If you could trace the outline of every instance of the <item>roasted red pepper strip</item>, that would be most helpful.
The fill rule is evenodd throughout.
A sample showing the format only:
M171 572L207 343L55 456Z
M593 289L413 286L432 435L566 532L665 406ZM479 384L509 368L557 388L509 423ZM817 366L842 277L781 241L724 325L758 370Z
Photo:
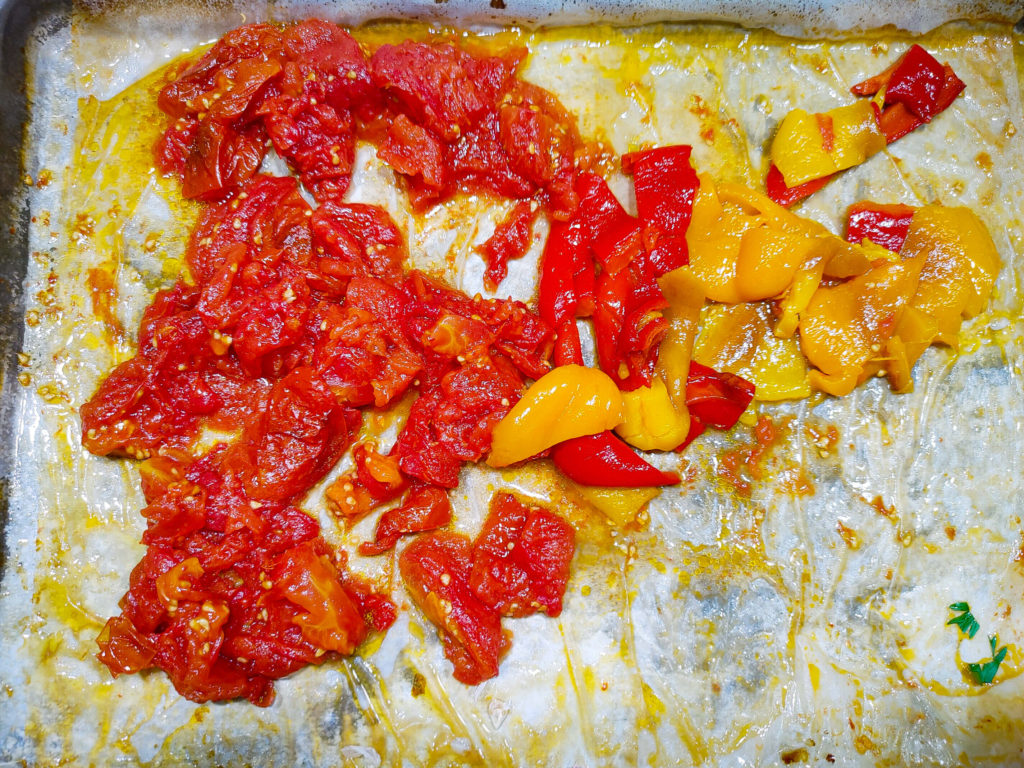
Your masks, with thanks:
M886 105L879 118L879 127L886 139L887 143L891 143L914 130L921 125L929 121L914 114L902 103L895 103ZM948 65L944 65L945 80L943 86L938 95L933 116L947 109L966 86Z
M769 169L766 179L766 194L774 201L784 207L789 207L824 187L833 178L834 174L811 180L793 187L788 187L781 173L773 163Z
M660 470L648 463L611 432L606 432L577 438L560 443L551 449L551 457L558 468L571 479L584 485L612 487L646 487L672 485L680 483L678 475Z
M865 201L853 204L849 209L846 239L852 243L859 243L866 239L889 250L897 253L901 250L907 235L915 209L901 204L885 205Z
M885 90L885 104L903 103L914 115L928 121L937 111L939 93L943 88L945 81L945 73L942 65L920 46L915 44L908 49L894 70Z
M941 64L918 45L913 45L902 57L885 71L852 87L850 92L862 96L872 96L884 90L884 107L879 117L879 126L888 144L893 142L912 131L949 107L965 86L948 64Z
M576 190L580 198L580 213L587 231L590 246L605 272L615 274L625 268L641 252L643 245L643 230L640 220L627 214L602 177L590 173L580 174L576 184Z
M542 256L538 290L539 315L557 332L553 356L556 365L583 364L579 334L575 322L580 302L580 296L574 284L574 274L588 270L593 274L593 266L587 264L590 259L580 220L568 222L553 222Z
M699 184L696 172L690 163L691 147L687 145L676 145L627 154L622 157L623 172L632 174L639 218L647 226L654 229L654 240L649 255L657 276L689 263L685 236L692 215L693 203Z
M597 281L596 304L593 319L599 365L618 385L621 390L629 391L649 384L657 361L658 347L667 330L667 323L660 311L666 307L667 303L645 259L639 259L628 268L615 273L602 272Z
M703 423L722 430L731 429L748 406L753 398L755 388L753 384L739 376L728 372L719 372L692 360L688 376L686 392L686 403L690 413Z

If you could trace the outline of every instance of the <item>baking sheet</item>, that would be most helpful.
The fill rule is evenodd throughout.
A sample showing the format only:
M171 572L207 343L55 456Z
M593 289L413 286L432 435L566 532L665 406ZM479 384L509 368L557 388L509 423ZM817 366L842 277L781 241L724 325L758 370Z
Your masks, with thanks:
M729 491L718 472L723 452L750 442L750 429L703 437L685 456L686 483L654 500L647 529L614 529L542 465L522 474L469 469L453 499L458 530L476 531L491 490L510 487L555 505L579 527L579 549L562 618L515 621L513 646L499 677L473 689L455 682L430 625L411 607L379 646L279 682L277 702L264 711L243 703L196 705L179 698L159 672L113 679L94 658L95 636L127 585L127 573L141 555L142 501L131 465L83 454L76 411L112 363L132 354L132 331L152 291L174 277L192 209L142 159L158 117L143 87L124 90L167 59L248 19L302 15L313 5L255 3L180 7L153 3L99 14L80 6L74 25L40 37L30 48L33 105L25 168L32 180L22 382L3 395L15 410L6 566L0 608L0 758L32 764L409 765L775 765L783 758L844 765L1022 764L1024 719L1021 543L1024 327L1020 318L1024 241L1019 44L1007 26L943 26L920 42L956 68L969 87L947 114L812 198L802 211L834 227L847 203L860 198L970 205L986 221L1005 262L991 308L965 327L963 356L933 348L917 366L915 393L897 397L876 381L843 398L762 407L784 430L749 498ZM789 40L733 26L680 26L523 32L532 52L523 76L554 91L579 116L584 134L603 134L620 153L647 141L694 143L697 166L721 178L758 183L765 143L788 108L824 109L845 102L848 85L882 68L907 42L896 32L828 43ZM475 199L445 206L421 218L408 214L388 172L362 149L352 198L384 204L407 231L417 265L447 269L453 282L471 293L481 290L482 266L471 247L488 236L503 207ZM946 605L968 598L984 632L959 650L965 660L983 655L989 631L1014 647L995 686L981 695L961 677ZM116 325L96 317L86 282L89 269L110 267L117 280ZM539 240L498 292L531 300ZM305 506L324 521L326 535L348 548L372 531L373 518L347 533L336 528L315 492ZM906 26L922 30L944 20L950 5L894 4L934 13ZM368 574L386 579L389 560L356 561ZM390 16L390 6L359 6L345 13ZM371 428L388 438L396 425L384 418ZM793 493L801 476L814 486L814 494ZM820 439L830 425L839 431L835 446ZM731 20L763 24L757 10ZM454 0L443 12L473 14ZM773 7L796 14L801 3ZM628 183L613 185L628 200Z

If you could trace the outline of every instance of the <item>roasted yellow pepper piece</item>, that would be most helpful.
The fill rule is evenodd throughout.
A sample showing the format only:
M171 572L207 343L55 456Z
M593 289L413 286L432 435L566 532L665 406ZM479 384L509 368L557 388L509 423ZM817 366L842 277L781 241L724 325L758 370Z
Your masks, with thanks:
M654 487L634 488L602 487L576 485L576 489L585 500L608 517L611 522L620 528L632 523L640 523L637 519L638 514L650 501L661 493L661 488Z
M656 372L665 384L670 399L678 412L686 412L686 386L694 341L698 335L701 312L706 299L702 282L696 278L688 267L681 267L666 274L659 279L659 285L668 304L663 314L668 324L668 330L662 342Z
M734 305L709 305L703 312L700 333L694 346L693 356L695 360L718 370L732 372L755 384L755 399L762 401L773 401L806 397L810 394L807 364L796 339L779 339L772 331L773 316L769 303L760 302Z
M778 168L788 187L794 187L805 182L824 177L859 164L886 147L886 141L878 126L874 108L868 100L860 101L819 114L811 114L801 109L794 109L784 118L773 140L770 152L772 162Z
M801 347L809 362L819 370L809 372L811 386L834 395L845 395L872 372L864 368L873 358L882 358L882 348L894 335L902 315L914 296L923 264L923 257L919 256L898 263L882 262L865 274L838 285L817 290L800 320Z
M1001 265L1000 257L986 228L974 213L967 208L930 205L915 211L901 254L904 258L923 254L925 259L917 292L911 304L914 308L934 319L937 324L935 341L956 348L962 318L977 315L987 302Z
M724 183L717 186L704 174L695 200L694 215L687 235L692 273L703 282L709 300L733 304L784 296L798 280L802 288L796 296L788 296L777 333L781 337L793 336L799 314L808 302L823 274L843 278L865 272L872 265L861 246L849 244L829 232L820 224L799 217L778 205L765 195L738 184Z
M599 433L614 428L622 421L622 399L616 383L600 370L577 365L568 365L555 368L532 384L520 400L493 429L491 451L486 462L492 467L501 467L527 459L556 444L572 438Z
M650 387L641 387L631 391L622 393L623 422L614 429L622 439L641 450L672 450L683 443L689 431L690 421L687 411L677 411L660 376L655 376Z

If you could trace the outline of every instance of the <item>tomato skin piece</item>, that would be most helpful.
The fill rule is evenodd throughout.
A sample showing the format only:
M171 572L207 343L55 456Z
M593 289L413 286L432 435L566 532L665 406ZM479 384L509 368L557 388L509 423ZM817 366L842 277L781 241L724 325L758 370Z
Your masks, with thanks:
M502 100L499 110L500 134L502 147L509 156L512 168L543 191L541 196L550 214L557 220L566 220L575 212L579 201L574 185L575 175L575 153L580 142L575 119L551 93L530 83L518 80Z
M274 177L260 174L256 176L232 198L208 207L201 214L186 248L186 259L192 275L198 284L207 283L223 264L231 246L240 245L245 248L245 262L257 261L264 252L282 249L309 257L310 239L307 212L310 206L301 198L296 180L290 177Z
M282 39L280 31L276 27L266 24L254 24L237 28L224 35L201 59L190 66L175 79L161 90L157 102L161 110L176 119L205 109L200 100L203 95L212 91L216 77L224 67L241 59L259 57L280 58Z
M356 410L339 405L323 380L310 369L303 367L295 370L276 383L270 394L269 405L252 437L253 451L253 473L246 478L245 490L255 500L284 500L310 487L328 471L350 444L361 423L361 414Z
M445 141L453 141L474 124L487 108L487 100L466 70L465 65L470 56L452 45L432 45L407 41L397 45L386 44L377 49L370 61L372 75L377 86L394 99L403 111L415 122L427 128Z
M484 279L485 287L493 292L507 275L508 270L507 265L509 261L521 258L525 255L531 245L533 226L540 208L532 201L519 201L496 227L491 237L481 245L478 249L483 256L487 265Z
M355 274L367 273L389 283L401 282L407 251L403 236L387 212L377 206L356 203L342 204L328 201L321 204L311 217L313 245L323 247L327 253L336 258L353 263Z
M340 200L348 189L355 150L354 124L351 114L346 110L338 110L328 104L317 101L315 97L290 98L280 97L266 103L261 109L266 130L277 152L289 162L299 175L303 183L319 201Z
M130 621L122 615L109 618L96 641L100 649L98 659L107 666L115 677L121 674L131 674L151 667L156 650L145 636L137 631Z
M430 130L412 122L405 114L399 114L390 125L386 136L378 151L378 157L400 173L408 177L419 177L431 196L440 196L447 186L448 178L444 145Z
M367 61L357 41L346 31L337 25L320 19L308 19L285 29L283 36L285 55L299 66L304 90L312 96L327 102L337 110L356 108L372 113L376 106L377 95L374 88Z
M428 531L445 526L451 521L451 506L447 491L437 486L416 486L410 490L406 498L399 507L384 512L377 524L373 542L363 542L359 548L360 554L367 556L378 555L393 549L399 538L405 535Z
M252 378L264 375L282 375L283 371L274 370L272 353L292 346L301 340L309 311L310 295L308 287L303 281L285 279L269 287L248 301L233 331L234 349L243 368Z
M303 611L291 621L299 626L305 638L319 648L349 655L365 639L367 628L357 606L341 585L338 572L322 552L318 552L315 543L311 541L292 548L277 559L271 573L273 596L283 597L299 607Z
M217 200L253 176L259 167L265 154L265 138L261 126L250 126L240 131L235 131L217 122L207 121L200 123L184 166L182 192L187 199Z
M473 546L472 563L469 584L474 595L482 602L493 607L506 617L524 617L540 611L554 618L560 615L575 548L575 531L563 519L540 507L529 507L509 493L498 493L492 499L489 513Z
M498 675L498 663L508 646L508 640L502 629L499 613L478 600L469 588L468 579L471 566L471 546L468 537L452 533L435 533L418 536L399 556L399 571L415 603L441 632L446 656L454 664L454 678L470 686Z

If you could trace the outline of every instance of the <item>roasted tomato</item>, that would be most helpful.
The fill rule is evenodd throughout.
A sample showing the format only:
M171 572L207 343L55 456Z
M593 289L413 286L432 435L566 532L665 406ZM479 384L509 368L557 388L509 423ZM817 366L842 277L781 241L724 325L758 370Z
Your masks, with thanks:
M427 617L441 632L446 657L454 664L454 678L468 684L477 684L498 674L498 663L508 646L508 639L502 629L499 613L479 600L470 589L468 582L472 558L470 541L464 536L450 532L422 535L405 549L398 561L403 580L417 604Z
M538 506L527 506L510 493L498 493L492 499L489 513L473 546L473 561L469 581L473 594L484 603L497 609L505 617L523 617L539 611L557 617L562 611L562 600L569 577L570 565L575 549L575 534L573 528L560 517Z

